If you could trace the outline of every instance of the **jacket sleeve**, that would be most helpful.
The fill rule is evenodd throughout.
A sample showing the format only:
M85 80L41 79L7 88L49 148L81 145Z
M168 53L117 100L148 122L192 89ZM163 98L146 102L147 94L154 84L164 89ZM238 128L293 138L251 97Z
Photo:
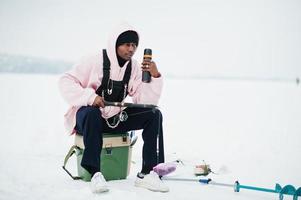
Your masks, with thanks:
M150 83L146 83L142 82L142 71L137 62L133 62L134 65L131 80L129 84L129 95L132 96L134 104L135 103L152 104L157 105L159 101L161 95L163 84L163 80L162 76L158 78L151 78L151 82Z
M69 71L65 73L60 77L59 82L59 89L61 94L66 101L70 106L83 106L92 105L94 101L94 100L97 95L92 87L88 87L89 82L92 71L94 64L94 63L90 61L92 60L87 59L80 61L80 63L75 65L72 70Z

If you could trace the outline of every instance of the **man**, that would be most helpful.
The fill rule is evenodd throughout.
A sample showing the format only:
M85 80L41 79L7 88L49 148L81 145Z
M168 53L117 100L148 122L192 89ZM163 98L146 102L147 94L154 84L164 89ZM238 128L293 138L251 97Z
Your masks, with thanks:
M142 169L137 175L135 186L146 188L153 191L168 192L168 188L153 171L153 167L160 163L164 162L163 136L162 125L162 115L160 111L147 108L130 108L122 109L117 107L105 106L104 101L123 101L128 94L132 98L134 103L157 104L161 94L162 88L162 77L154 61L143 61L142 66L132 58L136 50L139 43L139 35L133 28L125 24L119 27L110 37L107 48L102 53L84 60L60 78L59 83L61 94L71 107L65 116L65 124L70 133L74 133L83 135L85 149L81 165L92 175L91 184L91 188L93 192L102 192L109 191L105 180L101 173L99 156L101 152L103 133L115 133L143 129L142 136L144 142L142 154ZM142 71L148 71L151 76L151 83L146 83L142 82ZM157 156L157 138L159 136L159 153Z

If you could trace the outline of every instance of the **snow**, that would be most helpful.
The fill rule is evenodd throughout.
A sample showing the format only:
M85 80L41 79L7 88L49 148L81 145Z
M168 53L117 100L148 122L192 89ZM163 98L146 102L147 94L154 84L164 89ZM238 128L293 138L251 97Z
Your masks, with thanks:
M300 160L301 150L300 139L301 125L300 121L301 109L301 97L300 86L293 82L226 80L210 80L168 79L165 83L160 105L164 118L164 126L166 153L166 161L181 159L185 165L178 165L177 171L170 175L171 177L194 178L193 171L193 166L205 160L218 175L212 174L208 176L216 181L226 183L234 183L237 179L242 184L269 188L273 189L276 183L282 185L291 184L297 187L301 186L301 169ZM197 182L164 181L170 188L170 193L158 193L134 187L135 176L141 165L141 136L133 149L132 164L130 175L126 180L108 182L111 191L105 194L92 194L86 182L72 180L61 168L65 156L73 142L73 138L67 135L63 126L63 115L68 107L59 94L57 85L58 75L0 74L0 86L1 90L0 107L0 120L1 124L0 141L0 200L39 199L47 200L60 199L135 199L202 199L273 200L278 198L276 194L242 190L238 193L234 193L232 188L209 185L202 185ZM71 159L68 167L72 172L76 172L75 160Z

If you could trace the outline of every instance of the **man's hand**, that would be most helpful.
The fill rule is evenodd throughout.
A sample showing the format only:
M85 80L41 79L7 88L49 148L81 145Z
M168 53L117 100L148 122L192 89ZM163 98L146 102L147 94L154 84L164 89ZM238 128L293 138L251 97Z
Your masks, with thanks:
M104 101L103 97L99 96L97 96L94 100L93 104L91 105L96 107L100 107L104 108L105 107L104 102Z
M161 75L157 68L156 63L152 61L143 61L142 66L142 70L145 71L149 71L152 77L157 78L159 78Z

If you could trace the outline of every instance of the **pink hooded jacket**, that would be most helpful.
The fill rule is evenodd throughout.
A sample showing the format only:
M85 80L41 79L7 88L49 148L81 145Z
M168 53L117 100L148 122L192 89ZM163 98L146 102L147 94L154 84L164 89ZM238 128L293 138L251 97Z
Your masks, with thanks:
M64 116L65 118L65 126L69 134L75 132L74 128L76 123L76 113L81 106L92 105L97 95L95 92L101 84L103 76L103 63L102 50L98 55L92 56L82 60L82 61L74 66L73 69L63 74L59 81L59 87L61 94L70 106L70 108ZM142 77L141 65L136 60L132 59L132 69L128 87L129 96L132 97L133 102L136 103L157 104L161 94L163 84L162 77L158 78L152 78L151 83L144 83L141 81ZM115 46L118 36L122 33L129 30L137 31L128 25L124 24L117 29L112 33L107 46L107 53L111 63L110 78L117 81L122 80L125 72L126 66L128 63L127 61L122 68L119 66L116 54ZM111 117L120 112L120 108L108 106L100 109L102 113L102 117L107 118Z

